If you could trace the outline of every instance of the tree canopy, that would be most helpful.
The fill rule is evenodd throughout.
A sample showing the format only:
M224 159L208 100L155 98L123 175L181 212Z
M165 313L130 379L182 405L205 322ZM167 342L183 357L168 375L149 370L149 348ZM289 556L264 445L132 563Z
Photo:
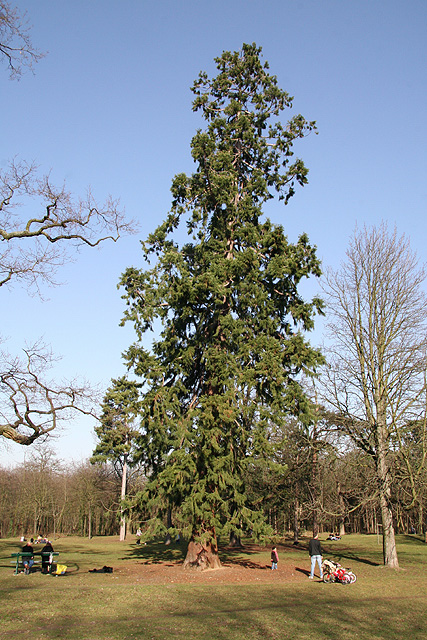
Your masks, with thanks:
M126 352L126 361L145 386L142 408L143 434L140 445L152 475L144 497L161 510L168 504L180 504L183 513L190 519L192 540L187 560L190 564L215 563L216 527L223 526L225 531L242 526L257 530L261 523L245 496L245 474L252 460L267 453L270 426L280 422L288 412L301 413L309 411L309 404L298 379L302 375L312 375L323 360L320 352L309 345L303 334L313 328L313 318L323 307L319 298L306 303L297 290L302 278L320 275L319 259L305 234L295 244L289 243L282 227L267 220L261 221L263 203L276 195L287 204L298 186L307 183L307 170L302 160L294 157L293 144L315 129L315 124L296 114L284 126L279 118L283 110L292 107L292 98L279 88L256 44L244 44L240 52L225 52L215 60L218 73L213 79L201 72L193 87L193 110L201 113L207 126L197 131L190 144L196 169L192 175L178 174L172 181L172 207L165 220L142 245L145 260L154 259L154 266L146 270L130 268L121 277L127 308L122 322L133 321L138 339ZM144 333L155 329L159 320L163 329L151 348L144 347ZM181 246L173 237L185 223L189 241Z

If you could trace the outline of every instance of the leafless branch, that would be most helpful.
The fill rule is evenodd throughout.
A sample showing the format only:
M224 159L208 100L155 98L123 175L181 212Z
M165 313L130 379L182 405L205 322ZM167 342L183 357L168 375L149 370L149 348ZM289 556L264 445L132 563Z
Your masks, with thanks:
M74 381L70 383L58 384L47 379L47 373L54 363L54 359L51 353L44 345L38 344L24 350L25 356L22 360L10 357L7 353L0 353L1 368L0 375L0 435L23 445L29 445L38 439L42 439L66 420L76 411L97 418L98 393L85 382Z
M85 245L95 247L106 240L117 241L121 235L133 233L135 229L134 221L127 221L118 201L109 197L103 206L98 205L89 190L85 198L74 199L64 185L59 188L53 185L49 175L39 177L36 165L13 161L0 175L0 287L15 280L22 280L29 286L35 285L40 280L55 285L54 275L58 267L72 260L70 249Z
M9 3L2 0L0 3L0 57L5 61L9 71L11 79L19 79L25 69L33 70L33 65L39 61L45 54L36 49L33 45L29 33L31 26L29 24L25 13L21 13Z

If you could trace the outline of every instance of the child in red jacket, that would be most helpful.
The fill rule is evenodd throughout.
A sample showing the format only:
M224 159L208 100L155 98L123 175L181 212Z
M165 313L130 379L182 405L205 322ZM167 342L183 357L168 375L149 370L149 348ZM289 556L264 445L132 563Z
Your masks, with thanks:
M272 570L277 569L278 559L278 553L276 547L273 547L271 553L271 568Z

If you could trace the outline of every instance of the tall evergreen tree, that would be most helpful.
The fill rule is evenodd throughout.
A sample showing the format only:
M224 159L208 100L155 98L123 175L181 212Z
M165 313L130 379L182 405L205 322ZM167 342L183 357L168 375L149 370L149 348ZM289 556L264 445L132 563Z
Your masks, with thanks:
M261 61L261 48L245 44L240 52L225 52L215 60L219 74L211 79L203 72L193 84L193 111L199 111L208 124L192 138L191 147L196 169L192 175L178 174L172 182L172 208L165 220L143 245L145 259L155 256L155 265L148 270L128 269L121 278L128 307L122 322L133 321L138 340L126 353L127 363L145 383L142 417L144 435L141 444L153 475L145 496L161 511L166 505L178 504L191 524L191 536L185 566L218 566L216 531L221 524L226 534L242 525L258 530L263 526L258 514L246 503L245 474L251 460L267 451L269 427L281 421L286 413L303 411L308 405L297 376L312 373L323 357L305 341L302 332L312 329L314 315L322 309L319 298L305 303L297 289L302 278L320 274L319 261L305 234L294 244L289 243L281 226L261 221L262 205L276 193L287 204L297 185L307 183L307 170L302 161L293 157L293 143L315 129L315 124L296 114L284 127L277 118L284 109L292 106L292 97L278 88L276 78L268 73L268 64ZM161 321L162 332L150 351L142 346L143 335ZM171 236L185 220L190 241L181 247Z

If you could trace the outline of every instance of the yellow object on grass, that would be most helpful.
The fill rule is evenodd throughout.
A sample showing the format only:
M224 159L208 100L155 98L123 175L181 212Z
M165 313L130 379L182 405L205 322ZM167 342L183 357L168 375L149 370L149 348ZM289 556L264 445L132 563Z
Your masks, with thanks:
M56 567L56 568L52 573L56 575L63 575L66 573L67 567L66 565L57 564Z

